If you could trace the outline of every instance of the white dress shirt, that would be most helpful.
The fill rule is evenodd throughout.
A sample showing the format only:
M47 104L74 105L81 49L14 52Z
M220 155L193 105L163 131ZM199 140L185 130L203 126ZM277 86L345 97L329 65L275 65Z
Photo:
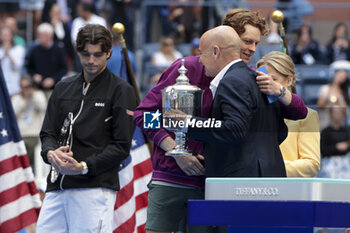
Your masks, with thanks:
M215 96L215 94L218 86L221 80L226 73L229 68L234 64L240 61L242 61L242 59L238 59L234 60L225 66L215 77L211 82L209 87L212 92L213 99Z

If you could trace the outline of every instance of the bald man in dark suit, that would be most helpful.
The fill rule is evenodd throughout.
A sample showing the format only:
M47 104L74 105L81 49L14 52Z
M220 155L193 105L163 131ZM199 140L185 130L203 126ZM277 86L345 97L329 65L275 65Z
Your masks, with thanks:
M215 120L214 128L197 127L201 124L189 124L188 131L189 139L205 142L204 154L206 159L205 164L206 176L211 177L286 177L286 172L282 156L278 145L287 136L287 129L283 121L278 103L269 104L266 94L261 93L256 83L256 73L248 67L240 58L240 39L235 30L228 26L219 26L204 33L200 40L200 61L205 67L206 75L215 77L210 85L214 98L210 118ZM202 118L194 117L189 121L194 122L208 120ZM279 134L278 130L284 132Z

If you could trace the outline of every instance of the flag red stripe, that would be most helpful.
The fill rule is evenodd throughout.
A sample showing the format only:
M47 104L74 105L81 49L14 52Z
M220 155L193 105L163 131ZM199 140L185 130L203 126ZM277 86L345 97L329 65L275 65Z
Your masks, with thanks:
M113 231L113 233L133 233L134 231L134 229L136 225L136 221L135 212L132 217L126 221Z
M132 181L129 183L120 190L117 193L117 197L115 207L115 209L124 204L129 200L131 199L134 194L134 192L133 181Z
M0 232L3 233L11 233L16 232L33 223L37 221L37 218L38 214L36 209L31 209L19 215L14 218L8 220L0 224Z
M145 224L143 224L139 226L137 228L137 233L146 233Z
M135 179L141 178L146 175L152 172L151 160L147 160L143 162L134 167L134 179L125 186L120 190L117 193L117 198L115 206L115 208L117 208L122 205L126 203L132 197L134 193L133 184ZM146 168L147 169L143 169L142 167Z
M2 175L16 169L20 168L20 167L24 169L30 166L29 160L27 156L28 155L20 156L15 155L7 159L0 162L0 175Z
M148 203L148 191L146 192L141 194L135 197L136 207L136 211L141 209L147 207Z
M26 183L27 182L23 182L15 186L0 193L0 206L2 206L14 201L21 197L29 194L32 195L36 194L39 192L37 190L34 182Z
M150 159L148 159L140 163L135 166L134 167L134 180L138 179L152 172L152 164Z

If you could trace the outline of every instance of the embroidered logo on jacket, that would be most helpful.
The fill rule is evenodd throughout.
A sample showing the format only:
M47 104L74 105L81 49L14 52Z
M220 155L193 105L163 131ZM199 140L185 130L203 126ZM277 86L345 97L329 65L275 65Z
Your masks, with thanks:
M95 106L96 107L104 107L105 105L105 103L97 103L96 101Z

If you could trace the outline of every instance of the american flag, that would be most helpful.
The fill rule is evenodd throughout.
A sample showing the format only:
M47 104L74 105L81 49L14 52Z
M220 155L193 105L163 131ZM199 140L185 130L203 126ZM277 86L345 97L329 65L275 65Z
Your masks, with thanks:
M114 217L116 226L114 233L131 233L135 232L140 233L145 233L145 227L148 191L147 185L151 178L152 168L149 151L146 143L140 128L136 128L133 138L132 143L131 155L127 159L123 161L121 170L119 172L119 176L121 188L117 193L117 200L115 206L115 213Z
M33 173L26 152L25 145L20 135L16 119L8 93L1 68L0 66L0 233L11 233L16 232L37 221L38 214L41 204L40 198L36 186L35 186Z
M115 229L113 233L145 233L146 211L148 203L147 199L148 197L148 190L147 185L151 178L152 169L152 165L150 157L150 153L143 134L140 128L136 127L132 141L132 146L129 157L123 161L119 172L119 176L121 188L117 193L117 198L115 206L115 212L114 216L115 222ZM130 83L126 70L126 66L123 54L122 54L120 74L116 74Z

